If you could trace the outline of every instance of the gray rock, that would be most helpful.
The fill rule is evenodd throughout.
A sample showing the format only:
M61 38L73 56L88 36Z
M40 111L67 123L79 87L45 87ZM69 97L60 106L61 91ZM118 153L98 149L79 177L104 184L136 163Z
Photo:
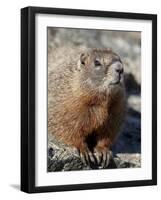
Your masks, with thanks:
M138 153L134 154L136 153L128 154L130 153L119 153L121 154L116 154L116 156L114 158L115 163L118 169L119 168L137 168L141 167L141 155Z
M129 94L128 101L128 107L134 110L135 110L135 111L140 113L141 111L141 99L140 95L135 95L131 94L130 96Z
M118 153L140 153L141 151L141 133L140 135L141 130L141 126L140 119L131 116L127 116L126 120L124 124L121 132L119 137L118 138L116 142L113 146L112 149L113 153L117 154Z
M65 145L65 144L58 142L58 140L56 140L56 138L53 140L49 138L48 147L48 172L55 171L66 171L75 170L79 170L83 168L83 163L82 163L80 158L78 154L75 150L74 148L70 148Z

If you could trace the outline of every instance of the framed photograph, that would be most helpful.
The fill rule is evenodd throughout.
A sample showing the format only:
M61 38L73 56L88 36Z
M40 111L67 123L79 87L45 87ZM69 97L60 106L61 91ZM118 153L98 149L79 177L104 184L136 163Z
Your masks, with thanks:
M21 8L21 190L28 193L109 188L153 185L157 185L157 16L153 14L143 14L101 11L35 7Z

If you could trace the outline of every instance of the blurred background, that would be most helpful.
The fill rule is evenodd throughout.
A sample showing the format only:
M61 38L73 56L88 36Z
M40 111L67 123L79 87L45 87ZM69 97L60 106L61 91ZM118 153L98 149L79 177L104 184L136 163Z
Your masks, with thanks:
M120 168L129 167L141 167L141 32L120 31L104 30L81 29L61 28L56 28L48 27L48 52L53 49L61 47L76 48L76 47L99 48L107 48L109 47L120 56L122 60L124 65L125 75L125 83L127 95L128 109L127 117L126 118L119 137L112 149L114 156L119 160L118 164Z

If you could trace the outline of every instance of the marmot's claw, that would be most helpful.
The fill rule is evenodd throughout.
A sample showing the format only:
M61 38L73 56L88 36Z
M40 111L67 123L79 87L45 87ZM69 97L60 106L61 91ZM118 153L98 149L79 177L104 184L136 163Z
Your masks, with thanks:
M90 161L91 162L95 164L96 161L94 156L93 153L89 152L88 154Z
M102 161L101 166L104 168L108 166L110 158L109 151L108 152L106 151L103 152L103 156L102 159L103 157Z
M94 154L96 159L97 165L99 165L101 163L102 159L102 153L100 152L96 152L96 150Z
M108 151L103 154L105 154L104 157L101 167L102 165L103 168L108 167L110 160L112 156L112 152L110 151Z
M108 166L109 164L109 163L111 156L111 151L107 150L105 150L99 151L95 149L95 156L97 160L97 164L101 166L101 168L104 168Z
M87 159L85 155L85 154L80 153L81 160L83 163L83 164L87 165Z
M83 152L85 153L80 153L80 156L82 161L85 165L89 165L90 167L91 163L95 164L96 162L94 155L93 156L92 152Z
M96 147L94 150L94 152L91 152L87 147L86 150L82 151L79 148L78 150L81 160L82 161L84 165L89 166L95 166L96 164L96 167L99 166L102 168L106 168L109 164L110 159L112 155L111 151L108 150L110 149L104 148L100 148Z

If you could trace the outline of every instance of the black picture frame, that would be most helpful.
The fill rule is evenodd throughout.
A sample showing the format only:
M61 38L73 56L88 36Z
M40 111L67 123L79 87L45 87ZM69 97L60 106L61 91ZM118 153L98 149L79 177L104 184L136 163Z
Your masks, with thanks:
M53 192L73 190L96 189L110 188L123 187L140 186L155 185L157 184L157 15L151 14L126 13L120 12L99 11L93 10L86 10L64 9L56 8L34 7L27 7L21 9L21 190L28 193L47 192ZM48 186L36 187L35 184L35 119L35 94L36 90L35 85L35 14L57 14L64 15L81 16L102 17L128 19L148 20L152 20L152 180L127 181L119 182L96 183L86 184L66 185L52 186Z

